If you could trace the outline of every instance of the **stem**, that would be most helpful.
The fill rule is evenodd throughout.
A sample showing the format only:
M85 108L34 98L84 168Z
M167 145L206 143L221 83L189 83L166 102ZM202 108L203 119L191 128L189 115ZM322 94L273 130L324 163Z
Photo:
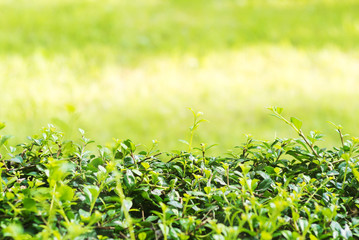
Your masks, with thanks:
M229 166L226 170L227 184L229 187Z
M167 225L166 220L166 211L164 211L163 216L163 222L164 234L163 232L164 236L164 240L167 240L167 227L166 223Z
M312 144L310 144L309 140L306 138L301 129L297 129L297 128L293 123L289 121L285 118L279 113L275 110L272 109L272 111L274 114L276 116L292 127L294 129L310 148L315 156L319 158L320 157L316 151L315 150Z
M309 143L309 141L305 136L302 131L303 130L298 130L298 133L300 137L302 137L305 142L310 148L315 156L319 158L320 157L316 151L315 150L312 144Z
M346 166L344 176L342 185L342 189L344 189L344 186L346 179L348 167L348 163L349 164L347 160L346 162Z
M194 132L193 129L190 134L189 147L189 154L191 152L192 148L192 144Z
M344 140L343 135L341 131L341 129L337 128L339 129L337 129L340 136L341 141L343 148L344 146Z
M134 233L134 231L132 223L132 219L129 213L124 205L125 196L123 192L122 184L120 178L120 174L117 169L116 172L116 189L118 192L120 198L121 206L123 206L123 209L126 220L128 224L128 228L130 233L130 236L131 240L136 240Z
M140 163L144 161L158 156L162 154L162 152L156 154L155 155L146 157L143 159L137 162L139 162Z
M305 204L309 204L308 203L314 196L323 186L327 184L330 179L328 178L319 186L320 187L316 189L316 192L315 190L307 200Z
M48 220L47 222L50 229L51 218L53 217L53 209L56 195L55 197L56 190L57 184L56 182L53 188L52 195L52 196L49 212Z

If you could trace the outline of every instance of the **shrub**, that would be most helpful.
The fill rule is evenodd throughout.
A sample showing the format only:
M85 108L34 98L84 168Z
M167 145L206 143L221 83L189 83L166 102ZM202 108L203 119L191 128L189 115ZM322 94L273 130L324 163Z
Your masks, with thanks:
M97 152L87 151L88 145L94 142L85 137L84 131L79 129L82 137L80 142L63 140L63 134L50 125L36 137L29 137L27 142L19 144L15 147L5 144L9 136L1 136L0 145L3 149L0 166L0 213L1 239L213 239L341 239L353 239L359 237L358 195L359 181L358 162L359 138L346 139L340 126L335 126L340 138L341 146L331 149L319 148L316 143L324 136L313 130L307 137L301 129L302 122L294 117L288 120L281 115L282 108L270 108L273 114L287 123L299 134L299 139L276 139L271 142L255 140L249 136L244 144L236 147L227 156L217 157L207 156L208 147L204 144L197 148L192 148L193 133L201 122L199 114L194 114L195 119L191 131L188 151L161 152L155 148L157 143L145 151L138 151L136 145L129 140L116 140L112 147L97 146Z

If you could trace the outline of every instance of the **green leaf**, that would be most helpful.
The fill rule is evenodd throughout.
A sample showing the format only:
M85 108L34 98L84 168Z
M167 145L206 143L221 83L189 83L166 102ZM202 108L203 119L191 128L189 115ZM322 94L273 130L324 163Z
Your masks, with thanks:
M135 164L134 159L130 156L126 156L124 159L124 164L126 167L130 167L131 165Z
M132 189L135 185L136 183L135 178L131 170L129 169L127 169L125 174L124 177L124 182L127 188Z
M124 141L121 143L121 146L125 149L131 151L129 152L134 152L136 149L135 143L134 145L131 140L128 139Z
M95 169L99 167L98 166L103 164L104 163L102 159L103 158L98 157L93 159L92 159L90 163L88 164L94 167Z
M69 172L73 170L75 166L71 163L68 162L64 160L58 160L51 158L49 158L49 163L47 164L46 165L48 169L49 173L48 181L50 184L51 185L58 181L61 181L71 173Z
M173 168L176 169L180 176L184 175L183 174L183 171L181 167L177 165L174 165Z
M91 220L91 216L90 212L86 211L82 209L79 209L79 213L80 217L83 222L87 223Z
M73 198L75 193L75 190L73 189L69 186L65 185L62 185L57 188L57 192L59 193L60 199L62 201L72 201Z
M281 232L284 237L288 240L291 240L292 238L292 232L288 230L284 230Z
M8 139L9 139L13 136L9 135L3 135L5 136L1 136L0 139L0 147L6 143Z
M79 128L78 130L81 134L82 136L85 135L85 131L83 129Z
M332 221L330 225L330 226L333 231L338 231L339 233L342 229L339 223L335 221Z
M319 239L312 234L310 234L309 238L310 236L310 240L317 240Z
M10 224L6 226L6 227L2 229L2 231L5 237L13 237L15 239L20 239L22 234L23 234L24 230L21 224L15 223L10 223Z
M297 130L300 130L302 126L302 121L294 117L291 117L290 120L290 122L294 125Z
M273 167L271 166L265 166L264 168L268 174L275 174L275 171Z
M211 191L211 187L210 186L206 186L205 188L204 186L204 192L205 190L206 194L209 194Z
M10 159L9 161L15 163L21 163L19 164L23 163L23 158L20 156L15 156L15 157Z
M344 229L341 230L341 235L344 239L348 239L352 237L353 235L353 234L350 229L348 225L346 224L344 228Z
M93 225L95 223L99 222L101 219L102 215L97 209L91 216L90 218L89 225Z
M0 130L6 127L5 123L1 122L0 123Z
M283 108L279 107L276 107L275 109L278 114L281 114L283 112Z
M290 240L299 239L297 238L301 235L299 233L294 231L295 232L288 231L290 230L284 230L281 232L284 237L288 240Z
M358 182L359 182L359 172L352 164L352 170L353 174Z
M93 205L97 199L97 198L99 194L99 189L98 187L94 185L89 185L91 186L85 186L83 189L84 192L86 197L87 198L89 203L91 204L89 205Z
M266 179L262 180L264 181L261 181L256 190L259 191L264 191L268 189L271 185L273 182L273 180L269 178Z
M142 232L138 234L138 239L141 240L145 240L147 235L145 232Z
M149 163L145 162L142 162L141 164L145 169L146 170L150 167Z
M185 140L181 139L178 140L178 141L187 145L189 145L189 142Z
M124 207L126 211L129 211L131 208L133 204L131 200L129 199L124 199L123 202L123 209Z
M247 183L248 185L251 189L253 191L257 188L259 180L257 179L253 179L249 180L248 178Z
M182 204L176 201L170 201L168 202L167 203L167 204L175 207L178 208L182 209L183 208Z
M34 200L30 198L25 198L23 201L23 205L26 210L28 211L37 212L37 209L35 200Z
M81 235L86 233L89 229L81 224L82 223L70 222L63 222L63 224L66 228L68 232L66 236L69 238L67 239L77 239L77 237Z
M297 222L300 229L302 233L305 231L308 226L308 221L306 219L300 218Z
M148 217L147 216L146 221L151 222L156 220L160 217L152 215Z

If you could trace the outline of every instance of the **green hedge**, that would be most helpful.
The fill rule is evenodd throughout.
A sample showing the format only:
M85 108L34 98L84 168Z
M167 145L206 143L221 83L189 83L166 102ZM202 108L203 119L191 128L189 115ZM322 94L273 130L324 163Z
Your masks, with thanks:
M358 161L359 139L345 137L340 126L336 126L341 142L340 146L329 149L319 148L315 143L323 137L315 131L306 136L301 129L301 122L295 118L288 120L281 116L281 108L271 108L273 114L288 123L299 135L300 139L276 139L271 142L259 141L248 137L247 141L223 157L208 156L206 144L202 144L197 148L192 148L190 138L188 151L160 152L155 143L145 151L136 150L137 146L129 140L116 140L112 147L97 146L97 151L87 151L88 145L92 143L81 129L82 141L63 141L63 134L50 125L36 137L29 137L27 141L14 147L7 144L8 136L1 136L0 145L2 152L0 166L1 179L0 190L0 239L216 239L355 239L359 238L358 194L359 182ZM191 129L192 136L200 121L195 113L194 125Z

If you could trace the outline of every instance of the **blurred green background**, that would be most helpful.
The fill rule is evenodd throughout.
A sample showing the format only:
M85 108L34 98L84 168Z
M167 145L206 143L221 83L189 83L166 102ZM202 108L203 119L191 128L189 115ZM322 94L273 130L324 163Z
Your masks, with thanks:
M343 125L345 131L355 136L359 131L357 112L359 105L359 1L355 0L189 0L75 0L0 0L0 121L6 122L7 126L1 133L14 135L13 141L22 141L49 123L53 123L65 133L66 138L79 138L78 127L82 128L99 144L108 144L115 138L124 139L129 138L138 144L150 145L152 139L158 139L161 150L188 149L177 139L187 139L189 135L188 127L192 124L192 115L188 108L203 112L209 122L201 124L195 136L195 143L220 144L213 151L221 154L244 140L244 134L252 134L256 139L271 140L277 137L294 137L290 128L269 115L268 106L282 106L285 110L284 115L297 117L303 121L305 131L318 130L327 136L325 144L339 144L339 139L329 121Z

